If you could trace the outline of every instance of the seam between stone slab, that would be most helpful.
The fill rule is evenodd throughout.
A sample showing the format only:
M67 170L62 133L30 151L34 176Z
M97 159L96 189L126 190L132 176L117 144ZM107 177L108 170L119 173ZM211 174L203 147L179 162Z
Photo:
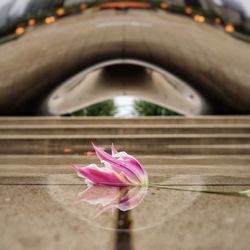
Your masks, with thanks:
M154 134L148 135L150 134L143 134L137 135L133 134L119 135L80 135L82 136L76 135L0 135L0 140L2 140L6 139L10 140L15 139L13 140L24 139L28 140L31 139L84 139L116 139L114 138L123 139L155 139L153 138L159 139L174 138L172 139L179 138L212 138L226 138L224 139L231 138L237 138L246 139L250 138L250 134L246 133L241 133L239 134L185 134Z

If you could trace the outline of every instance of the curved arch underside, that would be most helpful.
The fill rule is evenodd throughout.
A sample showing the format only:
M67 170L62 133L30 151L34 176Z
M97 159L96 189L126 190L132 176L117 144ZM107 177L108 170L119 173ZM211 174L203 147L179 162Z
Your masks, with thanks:
M119 59L119 60L128 58L152 64L182 79L192 91L197 91L199 97L206 100L207 107L199 106L199 111L191 114L205 114L211 106L210 113L226 112L243 113L250 112L250 72L249 68L250 62L249 52L250 46L211 26L204 24L198 24L187 18L159 11L137 10L119 11L111 10L109 11L91 12L62 19L55 24L48 26L41 26L36 28L17 40L0 46L0 114L7 114L39 109L39 106L55 88L85 69L102 62ZM141 88L141 96L143 96L143 88Z
M209 112L209 106L198 92L187 84L174 76L155 66L142 61L127 59L122 59L118 60L113 60L99 64L87 69L66 81L52 92L45 101L41 108L42 114L55 115L60 115L74 112L80 109L101 101L118 96L132 96L147 100L185 115L195 115L204 114Z

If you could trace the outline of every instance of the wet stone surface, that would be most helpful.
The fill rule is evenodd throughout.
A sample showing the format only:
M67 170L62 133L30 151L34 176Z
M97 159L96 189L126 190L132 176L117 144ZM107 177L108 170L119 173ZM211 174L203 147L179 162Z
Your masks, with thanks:
M48 175L39 183L32 182L32 177L28 178L30 182L19 184L9 177L9 183L0 185L0 197L1 201L0 210L1 236L0 249L82 249L83 245L85 249L150 249L154 248L161 249L248 249L250 242L248 235L250 224L249 210L250 204L250 198L234 197L212 194L152 188L145 190L136 189L128 190L111 187L100 187L86 193L87 187L72 175ZM168 184L172 187L179 187L228 191L237 191L250 188L249 178L220 177L216 176L205 178L197 176L178 176L169 178L161 178L161 183ZM116 199L117 195L121 197L129 193L128 198L124 204L117 204ZM158 181L160 177L153 177L151 182ZM67 180L68 184L62 184Z

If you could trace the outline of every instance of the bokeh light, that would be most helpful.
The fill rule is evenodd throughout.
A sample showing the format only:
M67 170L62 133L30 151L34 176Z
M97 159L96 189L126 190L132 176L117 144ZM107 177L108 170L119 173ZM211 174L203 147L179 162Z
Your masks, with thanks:
M204 16L198 15L196 15L193 17L196 22L200 23L204 23L206 20Z
M165 2L164 2L160 4L160 8L163 9L167 10L169 8L169 4Z
M231 24L227 24L225 27L226 32L231 33L235 32L235 27Z
M56 10L57 17L58 16L64 16L65 14L65 10L62 8L60 8Z
M36 25L36 19L32 18L28 20L28 24L29 26L33 26Z
M220 17L216 17L214 20L214 22L216 25L220 25L222 22L221 18Z
M193 13L193 9L190 7L186 7L185 10L184 10L187 15L191 15Z
M73 150L70 148L64 148L63 152L66 153L72 153Z
M86 5L88 4L83 3L81 4L80 5L80 10L84 11L85 10L86 10L88 6Z
M25 33L25 28L21 26L19 27L17 27L15 31L16 35L20 36L21 35Z
M56 22L56 17L52 16L50 16L44 19L46 20L44 22L47 24L51 24Z

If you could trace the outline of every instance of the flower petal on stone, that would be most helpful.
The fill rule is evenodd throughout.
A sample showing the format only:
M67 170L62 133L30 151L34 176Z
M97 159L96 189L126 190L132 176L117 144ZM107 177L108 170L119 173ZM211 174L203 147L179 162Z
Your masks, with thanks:
M96 164L92 164L86 167L81 167L77 165L72 165L72 166L80 177L86 178L87 180L88 181L94 184L102 185L121 186L128 186L128 183L124 181L123 180L122 176L121 176L113 171L109 170L111 169L104 168L100 168L95 165Z
M142 166L139 161L132 156L123 151L121 152L120 152L114 155L114 157L119 159L120 160L124 161L128 163L128 162L133 165L133 167L137 169L137 171L144 175L145 173L146 175L146 172L144 168Z
M111 149L112 151L112 156L114 157L118 152L114 144L112 143Z
M124 186L148 186L148 176L145 170L138 160L124 152L118 152L114 145L112 143L112 155L108 154L102 149L98 147L93 144L96 154L101 161L105 166L101 168L95 164L91 164L85 167L81 167L77 165L71 165L75 170L79 176L85 178L85 182L88 184L107 185L123 187Z
M148 183L148 178L147 174L145 170L139 162L138 160L124 152L117 152L116 148L112 144L112 155L109 154L100 148L96 146L93 143L93 146L96 152L96 154L101 161L102 162L108 162L113 169L117 172L120 173L124 173L131 181L133 185L147 185ZM137 184L133 182L135 182L136 180Z
M110 164L109 162L103 161L102 162L105 166L108 169L116 175L129 186L130 185L138 185L139 181L139 179L132 173L125 168L118 166L114 164Z
M129 155L126 155L128 156L123 158L123 162L129 166L131 168L135 170L135 168L138 173L138 175L141 180L144 179L148 179L148 177L147 173L143 167L138 160L133 157Z
M103 150L95 146L94 145L94 149L96 150L96 153L101 162L104 163L106 162L109 163L112 168L116 171L121 173L122 172L126 175L133 179L134 180L138 182L139 182L139 178L135 172L134 169L129 168L126 164L124 164L119 160L113 157L107 153Z

